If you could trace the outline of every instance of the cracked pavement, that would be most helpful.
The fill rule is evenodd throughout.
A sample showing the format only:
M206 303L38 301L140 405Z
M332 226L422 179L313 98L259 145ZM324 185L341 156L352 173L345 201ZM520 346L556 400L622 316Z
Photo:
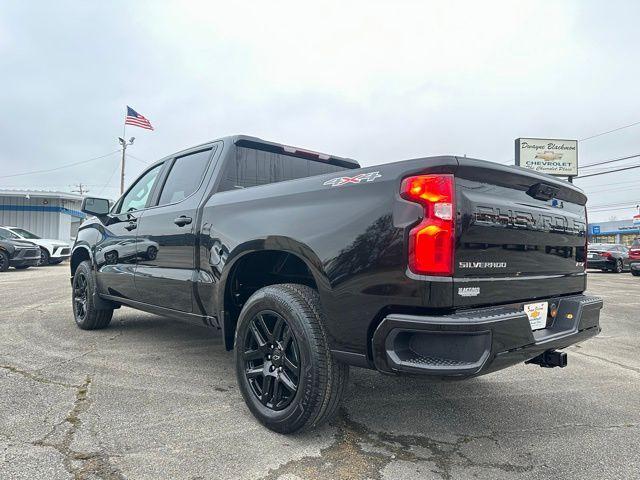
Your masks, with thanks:
M236 388L231 359L215 332L125 308L116 311L109 329L87 333L76 328L72 318L67 265L0 273L0 479L289 479L439 479L506 478L621 479L640 478L640 354L640 278L597 272L589 275L589 292L605 297L601 336L569 349L569 366L562 370L523 365L464 382L430 383L421 379L391 377L353 368L342 409L332 424L301 435L285 436L269 432L253 420Z

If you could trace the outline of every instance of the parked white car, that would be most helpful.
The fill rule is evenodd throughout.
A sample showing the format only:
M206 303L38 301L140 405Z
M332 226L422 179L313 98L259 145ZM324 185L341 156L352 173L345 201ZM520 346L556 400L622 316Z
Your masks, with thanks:
M9 238L26 240L39 246L41 255L39 266L51 264L57 264L70 257L70 244L64 241L53 239L43 239L29 231L18 227L8 226L0 226L0 230Z

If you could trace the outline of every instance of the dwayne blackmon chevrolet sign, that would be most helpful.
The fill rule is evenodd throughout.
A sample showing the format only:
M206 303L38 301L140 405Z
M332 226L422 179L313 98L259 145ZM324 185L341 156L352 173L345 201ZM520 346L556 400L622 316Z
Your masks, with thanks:
M559 176L578 176L577 140L537 139L539 138L518 138L515 142L515 161L516 165L534 170L543 173Z

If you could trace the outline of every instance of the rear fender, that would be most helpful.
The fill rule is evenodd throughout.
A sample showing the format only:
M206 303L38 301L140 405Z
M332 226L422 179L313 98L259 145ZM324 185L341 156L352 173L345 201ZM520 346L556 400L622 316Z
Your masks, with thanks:
M320 260L313 250L305 244L288 237L280 236L270 236L265 239L252 240L239 245L229 253L221 273L217 295L217 302L216 309L222 330L223 338L227 338L226 329L233 328L231 319L228 318L228 312L225 312L225 299L228 286L228 282L233 275L234 270L240 260L249 254L262 251L278 251L288 253L300 259L306 266L311 274L319 292L322 301L322 297L327 294L330 289L330 283Z

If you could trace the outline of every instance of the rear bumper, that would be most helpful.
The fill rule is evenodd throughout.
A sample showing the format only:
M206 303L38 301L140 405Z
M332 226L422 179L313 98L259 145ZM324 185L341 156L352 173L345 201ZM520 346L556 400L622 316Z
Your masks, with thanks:
M587 261L587 268L594 269L611 269L615 268L616 264L616 260L596 259L593 260L589 259Z
M520 305L515 305L463 311L455 314L442 316L419 316L399 314L392 314L384 318L374 333L372 341L373 360L377 369L386 373L428 375L447 379L464 378L485 374L531 359L550 349L560 349L585 340L600 333L599 320L602 301L599 297L580 295L547 299L549 303L557 305L558 313L545 329L532 331L527 317Z

